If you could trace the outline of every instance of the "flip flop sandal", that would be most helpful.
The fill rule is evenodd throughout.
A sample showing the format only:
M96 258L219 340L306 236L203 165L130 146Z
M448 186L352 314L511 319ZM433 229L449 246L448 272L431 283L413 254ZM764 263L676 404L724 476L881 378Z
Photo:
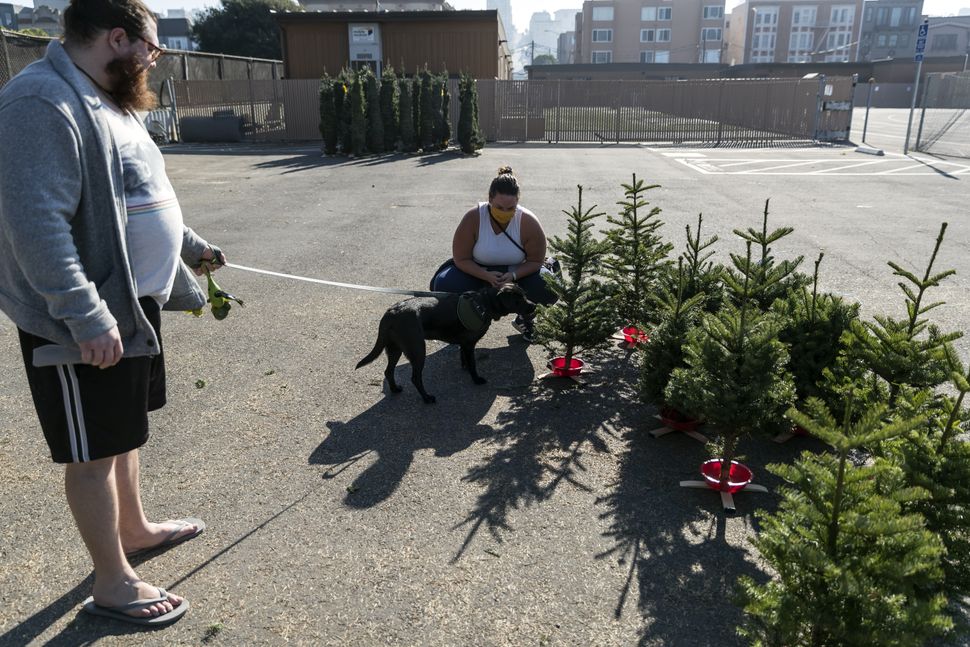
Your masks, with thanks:
M171 521L179 525L166 538L153 546L126 552L125 556L129 559L142 556L146 554L167 549L194 538L202 534L206 527L205 523L199 519L190 517L182 519ZM178 536L186 527L192 525L198 526L196 532L180 536Z
M157 586L158 597L149 599L141 599L122 605L111 607L98 605L94 601L93 596L87 598L83 603L83 610L92 615L106 617L133 624L147 626L163 626L176 621L185 614L189 606L188 600L184 600L170 612L156 616L135 617L128 614L128 612L145 608L168 599L168 592Z

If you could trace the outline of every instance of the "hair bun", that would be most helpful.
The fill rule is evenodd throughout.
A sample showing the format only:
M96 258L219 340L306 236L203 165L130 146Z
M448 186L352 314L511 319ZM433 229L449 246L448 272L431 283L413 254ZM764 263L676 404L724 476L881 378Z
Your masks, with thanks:
M512 167L507 165L499 168L498 171L498 176L505 175L514 175Z

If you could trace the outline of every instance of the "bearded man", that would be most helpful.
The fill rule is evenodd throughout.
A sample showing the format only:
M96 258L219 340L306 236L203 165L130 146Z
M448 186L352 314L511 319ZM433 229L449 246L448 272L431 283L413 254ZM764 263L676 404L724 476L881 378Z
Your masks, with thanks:
M158 43L156 18L140 0L72 0L64 15L65 40L51 42L44 58L26 68L0 91L0 308L17 326L31 395L54 462L64 464L67 501L94 566L93 595L83 603L87 613L140 624L167 624L184 615L189 601L139 579L128 558L163 549L200 535L205 524L193 518L157 523L147 521L140 498L138 448L148 440L148 413L165 404L164 366L160 330L160 309L184 310L202 307L207 298L187 268L215 270L226 257L184 225L178 201L166 175L163 157L134 112L152 109L156 104L147 84L148 72L162 51Z

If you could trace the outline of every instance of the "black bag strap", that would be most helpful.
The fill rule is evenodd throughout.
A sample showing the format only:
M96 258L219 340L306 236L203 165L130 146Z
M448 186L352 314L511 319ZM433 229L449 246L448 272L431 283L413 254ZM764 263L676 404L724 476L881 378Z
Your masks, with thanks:
M502 226L491 214L490 206L487 206L488 210L490 219L498 225L502 232L525 256L527 260L528 255L525 249L514 239L511 236L507 231L507 228Z

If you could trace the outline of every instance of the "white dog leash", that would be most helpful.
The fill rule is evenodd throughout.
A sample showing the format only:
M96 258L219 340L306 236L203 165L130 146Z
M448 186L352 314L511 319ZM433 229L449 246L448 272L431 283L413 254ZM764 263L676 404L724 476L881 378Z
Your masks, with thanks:
M283 273L240 265L233 263L225 263L224 267L287 279L358 290L423 297L442 297L454 294L449 292L437 291L418 291L379 287L331 281Z

